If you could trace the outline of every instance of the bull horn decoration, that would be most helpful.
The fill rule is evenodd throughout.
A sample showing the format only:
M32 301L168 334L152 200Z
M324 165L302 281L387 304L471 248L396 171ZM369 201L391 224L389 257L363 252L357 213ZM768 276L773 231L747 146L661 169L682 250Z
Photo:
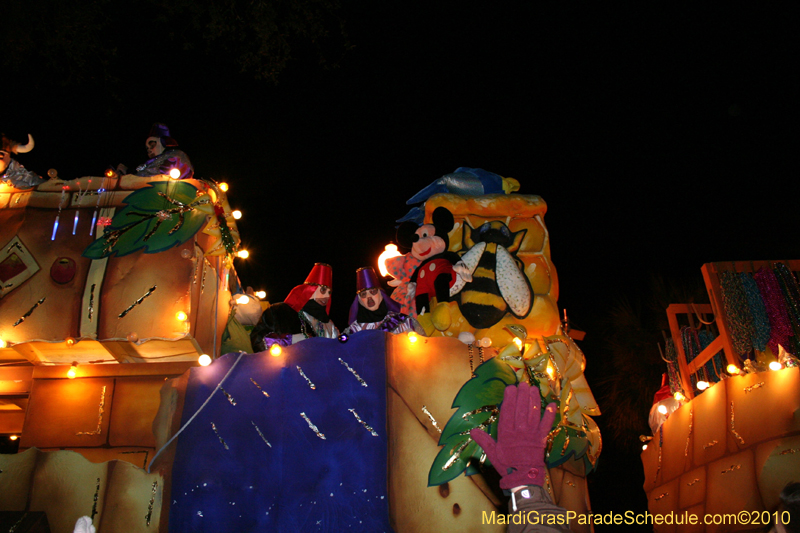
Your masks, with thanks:
M14 152L18 154L30 152L34 146L34 141L31 135L28 133L28 143L24 145L16 145Z

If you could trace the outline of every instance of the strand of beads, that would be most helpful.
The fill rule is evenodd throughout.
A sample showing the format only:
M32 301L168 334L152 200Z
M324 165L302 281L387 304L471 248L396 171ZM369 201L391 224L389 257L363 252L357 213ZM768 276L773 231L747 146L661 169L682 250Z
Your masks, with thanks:
M799 353L800 345L800 289L794 276L787 266L783 263L777 263L774 268L775 273L781 287L786 304L791 326L794 334L793 339L793 349L794 353ZM785 349L789 347L784 346Z
M785 301L781 292L778 280L774 272L770 269L761 268L754 276L756 282L762 297L770 324L771 335L768 344L773 353L778 354L778 345L787 346L790 339L794 334L790 323Z
M755 280L751 273L741 272L740 276L750 312L753 322L753 330L752 343L755 350L762 352L766 349L770 336L770 327L769 320L764 303Z
M724 363L723 352L721 349L704 365L708 376L713 376L712 381L719 382L723 374L720 369L725 367ZM708 331L703 330L698 333L698 339L701 351L708 347L717 336Z
M754 333L753 322L745 293L739 275L733 271L720 272L720 284L722 292L723 306L729 328L732 344L734 349L738 355L743 356L752 350L752 337Z

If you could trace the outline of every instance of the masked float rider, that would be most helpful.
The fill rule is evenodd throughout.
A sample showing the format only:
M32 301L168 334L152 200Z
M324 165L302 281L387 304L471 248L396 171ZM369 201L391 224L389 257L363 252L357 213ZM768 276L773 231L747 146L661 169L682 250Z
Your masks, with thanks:
M251 341L256 352L267 350L272 344L287 346L311 337L338 338L339 331L330 319L329 314L331 300L332 268L326 264L317 262L303 284L295 287L283 302L273 304L265 310L251 333Z
M162 123L154 123L146 140L146 149L149 159L144 163L136 168L136 175L146 177L164 174L168 176L172 169L178 169L180 173L179 179L191 178L194 172L193 167L186 153L179 149L177 141L171 137L168 127Z
M349 326L344 332L348 334L363 330L379 330L394 333L407 332L413 330L424 336L424 330L414 318L400 312L400 305L387 297L381 287L374 269L370 267L364 267L356 271L357 281L357 295L350 309L349 318Z

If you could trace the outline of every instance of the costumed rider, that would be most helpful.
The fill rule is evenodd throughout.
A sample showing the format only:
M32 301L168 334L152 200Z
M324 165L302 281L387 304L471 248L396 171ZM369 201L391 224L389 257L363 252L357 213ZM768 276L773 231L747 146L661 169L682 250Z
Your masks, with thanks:
M382 289L374 269L370 267L365 267L357 270L357 295L350 309L349 318L349 325L344 333L349 334L364 330L379 330L394 333L402 333L414 330L421 335L425 335L424 328L413 318L400 312L400 304L388 298Z
M5 134L2 134L2 146L0 149L0 182L7 183L17 189L26 189L34 187L45 181L45 180L33 172L26 169L14 159L11 158L11 154L18 154L30 152L34 146L34 141L30 134L28 136L28 143L23 145L8 138Z
M316 263L303 284L295 287L283 302L274 304L266 309L251 333L251 341L255 352L264 351L274 344L287 346L311 337L339 338L339 331L330 319L329 312L331 303L332 269L328 264Z
M146 140L146 148L149 159L144 163L136 168L136 175L146 177L160 175L169 175L172 169L178 169L180 173L178 179L187 179L192 177L194 173L193 167L186 153L179 149L177 141L171 137L168 127L162 123L154 123Z

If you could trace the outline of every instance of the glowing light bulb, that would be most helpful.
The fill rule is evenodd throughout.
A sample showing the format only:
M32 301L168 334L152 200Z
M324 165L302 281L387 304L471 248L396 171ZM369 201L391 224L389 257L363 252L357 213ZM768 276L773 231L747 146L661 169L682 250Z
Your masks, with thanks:
M240 220L242 216L242 212L239 210L233 210L231 214L235 220Z
M7 342L1 338L0 339L0 349L8 347L7 346Z
M282 351L282 350L281 346L277 344L274 344L270 347L269 352L272 356L277 357L281 355Z
M212 361L212 360L210 356L206 354L201 354L198 359L198 363L202 366L208 366Z
M775 371L780 370L784 367L783 366L780 362L776 361L774 361L769 363L769 369Z
M117 176L116 172L112 169L110 168L105 171L105 176L108 178L113 178Z
M667 414L667 407L664 405L659 405L657 409L658 412L662 414Z
M707 381L699 380L696 385L698 390L705 390L709 388L710 385Z
M263 299L266 298L266 291L260 290L255 293L255 294L259 299Z
M386 260L390 258L399 256L401 255L397 248L395 244L390 243L385 246L385 251L381 253L378 259L378 264L379 270L382 276L388 275L388 271L385 265Z
M174 168L169 171L169 174L170 178L174 179L178 179L181 175L181 171L176 168Z
M19 437L16 435L10 435L9 438L9 440L14 441L18 439Z
M186 313L182 311L180 311L175 314L177 320L182 322L187 320L188 317Z
M229 187L227 183L225 182L221 182L219 185L219 189L224 192L227 192Z
M548 365L546 368L546 372L551 380L552 379L554 378L555 371L553 367L549 364Z
M72 347L76 342L74 338L68 337L65 340L67 347Z
M249 252L246 250L240 250L237 252L237 256L242 259L245 259L249 257Z
M67 377L70 379L74 379L76 377L76 373L77 363L73 363L67 373Z
M680 392L675 392L673 396L675 400L679 401L683 401L685 398L685 396Z
M416 332L412 331L411 331L409 332L408 333L408 338L410 343L416 343L418 340L418 336Z
M247 304L250 300L250 298L246 295L239 295L235 300L237 304Z
M648 445L646 444L645 444L642 446L642 450L645 451L647 449Z
M517 348L521 350L522 348L522 341L518 337L514 337L516 338L513 338L513 342L517 347Z

